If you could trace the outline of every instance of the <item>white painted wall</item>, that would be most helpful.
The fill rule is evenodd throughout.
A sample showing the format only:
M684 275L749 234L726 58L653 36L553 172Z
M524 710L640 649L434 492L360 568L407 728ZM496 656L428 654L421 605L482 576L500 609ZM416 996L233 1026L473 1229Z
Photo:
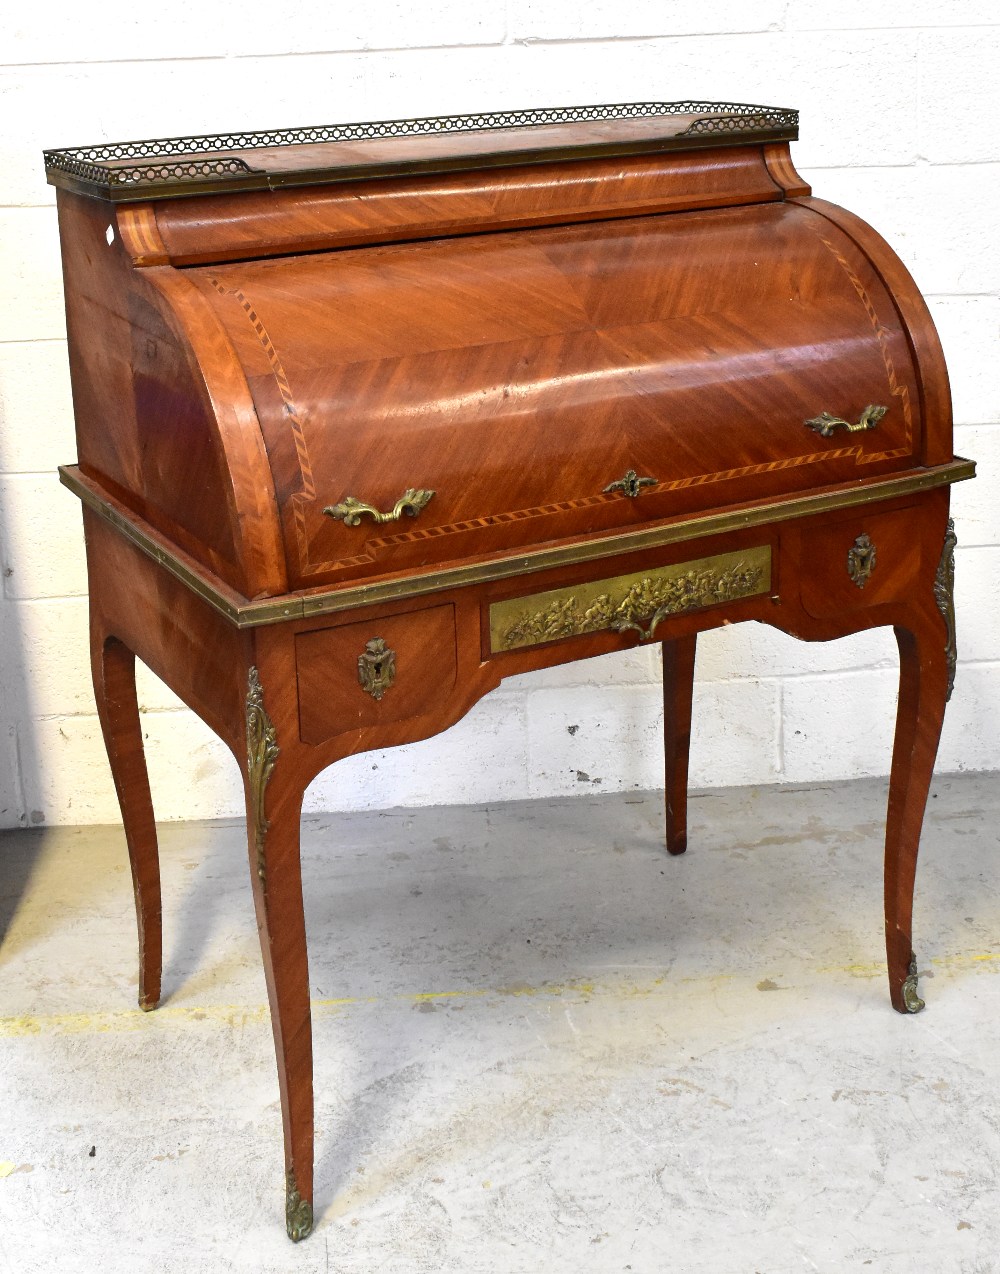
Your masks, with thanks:
M42 0L8 7L0 22L0 551L4 575L0 611L0 825L117 821L118 813L93 708L87 659L86 586L79 507L56 482L55 465L75 458L53 193L43 180L41 148L131 138L536 105L686 98L764 102L800 107L802 139L792 153L817 192L867 217L894 245L930 299L954 377L958 451L979 459L980 479L955 490L961 664L940 754L940 770L1000 768L1000 349L1000 96L997 89L1000 13L996 0L842 0L683 0L509 0L341 1L249 0L227 5L180 0L157 11L115 0L89 6ZM657 652L641 651L508 681L452 730L427 743L345 762L317 780L306 800L314 810L432 804L662 785ZM718 786L886 773L895 687L895 644L885 631L813 648L754 625L704 636L699 650L692 782ZM161 819L242 813L236 765L209 733L149 674L140 683L155 802Z

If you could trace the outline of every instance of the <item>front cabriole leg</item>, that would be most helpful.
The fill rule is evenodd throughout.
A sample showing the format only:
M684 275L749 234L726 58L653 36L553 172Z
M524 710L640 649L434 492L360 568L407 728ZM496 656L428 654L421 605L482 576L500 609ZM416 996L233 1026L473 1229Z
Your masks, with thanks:
M303 786L290 756L282 758L276 730L265 706L264 690L256 668L249 668L246 707L247 757L247 816L251 874L277 1060L284 1135L286 1178L286 1226L289 1237L296 1242L308 1236L313 1226L313 1088L310 1002L300 860L300 820Z
M894 628L900 654L900 685L888 807L885 856L885 925L890 993L894 1009L902 1013L917 1013L925 1006L917 991L917 968L912 946L912 905L919 838L946 705L953 689L956 665L954 598L954 553L956 542L953 523L949 521L931 598L914 613L911 622Z

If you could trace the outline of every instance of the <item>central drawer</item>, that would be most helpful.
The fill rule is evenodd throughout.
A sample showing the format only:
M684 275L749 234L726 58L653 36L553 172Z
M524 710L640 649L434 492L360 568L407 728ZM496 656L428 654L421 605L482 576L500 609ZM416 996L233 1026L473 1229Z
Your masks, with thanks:
M769 593L771 583L771 547L763 545L624 575L495 602L490 607L489 625L491 653L500 653L580 635L608 631L638 631L641 640L654 640L659 622L668 616Z

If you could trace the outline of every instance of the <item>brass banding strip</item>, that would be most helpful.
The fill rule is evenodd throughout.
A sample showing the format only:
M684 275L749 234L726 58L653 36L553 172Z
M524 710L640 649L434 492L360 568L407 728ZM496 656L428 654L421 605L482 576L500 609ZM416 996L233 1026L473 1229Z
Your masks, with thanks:
M489 582L766 525L770 525L915 494L974 477L976 463L959 457L944 465L887 478L860 481L849 487L810 493L758 505L704 514L614 535L405 576L250 601L225 584L207 568L176 548L170 541L73 466L60 466L60 479L83 503L240 629L327 614Z

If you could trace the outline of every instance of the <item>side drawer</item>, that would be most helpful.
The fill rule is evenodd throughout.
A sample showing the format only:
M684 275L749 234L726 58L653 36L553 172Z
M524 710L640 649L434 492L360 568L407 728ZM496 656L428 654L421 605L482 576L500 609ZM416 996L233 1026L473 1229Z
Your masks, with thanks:
M802 534L800 571L802 604L809 613L818 618L825 618L887 602L902 600L911 594L920 569L921 551L919 538L914 533L914 508L871 514L862 508L843 519Z
M456 683L457 661L454 607L449 604L297 634L295 641L301 739L307 743L318 743L355 729L408 719L429 711Z

